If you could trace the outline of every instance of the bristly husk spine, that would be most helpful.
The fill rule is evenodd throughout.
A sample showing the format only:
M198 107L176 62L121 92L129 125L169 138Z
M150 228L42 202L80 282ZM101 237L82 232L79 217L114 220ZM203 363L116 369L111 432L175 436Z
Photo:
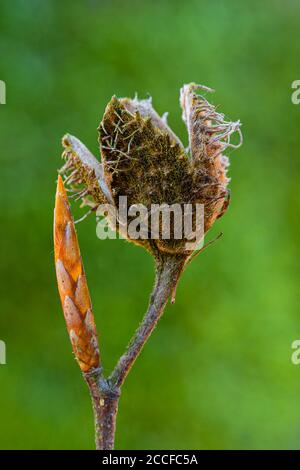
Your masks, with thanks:
M199 201L203 202L205 206L205 234L210 228L216 219L221 217L228 208L230 194L228 188L229 180L227 176L227 171L229 164L228 158L224 155L224 151L228 148L239 148L242 144L242 134L240 128L241 124L240 121L232 122L225 120L224 114L217 112L215 106L208 102L204 96L195 93L195 91L200 89L206 92L214 92L211 88L192 83L182 87L180 94L180 104L182 108L182 117L187 127L189 139L189 152L192 162L194 175L201 175L207 179L207 191L199 190ZM240 141L236 144L231 144L230 139L235 132L239 133Z

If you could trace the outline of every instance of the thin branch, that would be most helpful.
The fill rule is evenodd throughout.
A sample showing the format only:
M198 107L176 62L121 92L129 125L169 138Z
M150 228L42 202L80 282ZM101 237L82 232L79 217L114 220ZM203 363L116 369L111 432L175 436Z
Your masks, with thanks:
M108 380L113 386L121 387L125 380L130 370L162 315L167 302L175 288L183 268L185 260L183 257L170 256L162 258L157 262L155 286L151 295L148 309L143 320L130 341L124 354L122 355Z

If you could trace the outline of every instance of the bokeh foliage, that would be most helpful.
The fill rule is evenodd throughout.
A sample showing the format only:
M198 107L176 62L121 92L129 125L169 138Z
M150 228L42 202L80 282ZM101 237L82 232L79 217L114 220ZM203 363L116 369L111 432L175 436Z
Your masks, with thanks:
M170 111L169 122L183 140L187 140L178 105L179 88L184 83L196 81L217 89L213 99L231 119L242 119L245 144L242 149L231 153L232 205L224 218L216 224L209 238L223 230L223 238L201 255L187 270L178 289L176 305L168 308L158 328L129 376L121 397L116 444L118 449L181 449L300 448L300 366L291 365L291 342L300 337L299 286L299 235L300 107L291 103L291 81L300 79L299 2L291 0L167 1L74 1L2 0L0 4L0 78L7 84L7 104L0 107L1 186L0 338L7 343L7 365L0 366L1 404L0 447L12 449L93 448L93 427L89 396L72 355L57 292L53 264L52 225L56 172L61 163L61 136L68 131L81 139L98 156L96 128L111 95L131 96L137 91L141 97L150 93L159 112ZM145 311L152 282L152 260L142 249L122 241L100 241L95 237L95 218L90 218L77 227L99 332L105 370L110 371Z

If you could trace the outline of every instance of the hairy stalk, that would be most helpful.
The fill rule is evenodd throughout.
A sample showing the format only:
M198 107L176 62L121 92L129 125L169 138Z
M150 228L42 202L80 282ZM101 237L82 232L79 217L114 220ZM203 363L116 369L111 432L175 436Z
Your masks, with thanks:
M148 309L140 325L131 339L125 352L121 357L109 378L110 383L117 387L121 387L136 359L140 353L163 313L165 307L176 286L185 262L185 258L180 256L167 256L157 260L156 272L156 276L154 288L150 298Z

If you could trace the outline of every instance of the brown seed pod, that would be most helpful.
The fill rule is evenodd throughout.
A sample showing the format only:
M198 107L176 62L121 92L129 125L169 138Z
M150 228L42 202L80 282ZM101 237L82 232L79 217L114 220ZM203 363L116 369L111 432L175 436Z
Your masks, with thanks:
M234 131L240 133L240 122L227 122L222 114L202 96L195 92L200 89L209 92L214 90L193 83L182 87L180 94L180 102L189 137L189 148L185 149L179 139L168 126L165 117L160 117L152 106L151 99L143 100L124 98L119 99L114 96L108 104L99 127L99 138L102 162L98 162L83 145L76 138L69 136L63 139L67 161L64 171L71 172L66 182L82 185L78 196L85 204L87 192L92 210L106 200L118 210L120 198L126 196L128 206L144 205L147 209L148 223L154 216L152 210L153 205L180 205L183 214L185 204L190 204L193 216L191 230L196 231L198 222L195 217L195 205L200 204L204 206L203 234L208 231L216 219L224 214L229 204L229 196L227 172L228 161L223 152L229 147L239 147L229 142ZM156 256L160 253L191 255L193 250L186 251L187 238L180 239L176 236L175 215L171 224L169 237L166 237L161 222L155 237L150 231L136 240L120 225L116 227L128 240L143 246ZM88 151L90 158L85 157Z

